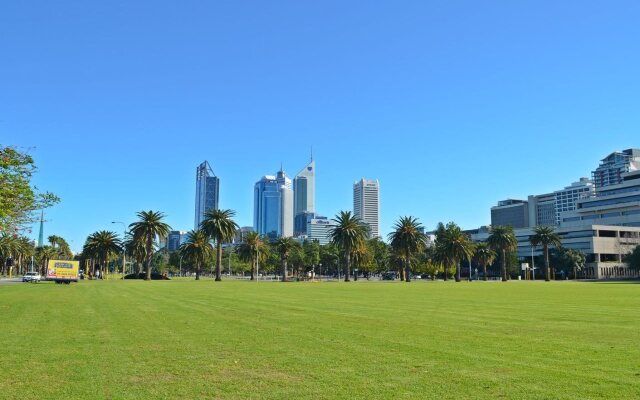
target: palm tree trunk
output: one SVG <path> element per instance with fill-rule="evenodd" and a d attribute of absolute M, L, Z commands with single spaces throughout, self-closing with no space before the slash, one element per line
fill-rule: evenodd
<path fill-rule="evenodd" d="M 153 245 L 152 241 L 153 239 L 151 236 L 147 237 L 146 250 L 146 256 L 147 260 L 146 265 L 146 275 L 145 280 L 149 281 L 150 279 L 151 281 L 151 267 L 152 251 Z"/>
<path fill-rule="evenodd" d="M 503 248 L 502 253 L 502 261 L 501 265 L 502 273 L 502 281 L 505 282 L 507 281 L 506 261 L 506 252 Z"/>
<path fill-rule="evenodd" d="M 484 276 L 483 275 L 483 280 L 486 281 L 488 280 L 487 273 L 486 263 L 484 263 L 482 264 L 483 268 L 483 272 Z"/>
<path fill-rule="evenodd" d="M 257 259 L 255 260 L 251 259 L 251 275 L 250 280 L 255 280 L 255 275 L 257 274 L 256 269 L 256 263 Z"/>
<path fill-rule="evenodd" d="M 216 276 L 215 281 L 221 281 L 221 273 L 222 253 L 222 244 L 220 239 L 219 238 L 216 240 L 217 244 L 217 248 L 216 267 L 216 273 L 215 271 Z"/>
<path fill-rule="evenodd" d="M 350 272 L 350 263 L 351 261 L 350 254 L 348 251 L 346 255 L 345 272 L 345 277 L 344 281 L 347 282 L 351 281 L 350 280 L 350 276 L 349 278 Z"/>
<path fill-rule="evenodd" d="M 407 253 L 407 258 L 405 262 L 405 282 L 410 282 L 411 280 L 411 264 L 410 257 Z"/>
<path fill-rule="evenodd" d="M 448 281 L 449 269 L 448 262 L 447 262 L 444 267 L 444 281 Z"/>
<path fill-rule="evenodd" d="M 287 280 L 287 273 L 288 275 L 287 266 L 287 259 L 283 257 L 281 261 L 282 265 L 282 282 L 286 282 Z"/>
<path fill-rule="evenodd" d="M 456 275 L 455 280 L 456 282 L 460 282 L 461 280 L 461 261 L 458 260 L 456 264 Z"/>
<path fill-rule="evenodd" d="M 201 266 L 202 265 L 198 262 L 196 266 L 196 275 L 195 280 L 200 280 Z"/>
<path fill-rule="evenodd" d="M 545 264 L 545 272 L 546 270 L 545 277 L 545 281 L 550 281 L 550 270 L 548 254 L 548 245 L 546 244 L 543 245 L 544 250 Z"/>

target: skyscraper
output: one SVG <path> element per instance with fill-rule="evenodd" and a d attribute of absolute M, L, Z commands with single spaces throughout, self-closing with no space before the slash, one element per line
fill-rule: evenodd
<path fill-rule="evenodd" d="M 297 174 L 293 181 L 294 201 L 294 217 L 304 213 L 315 213 L 315 161 L 311 158 L 310 162 Z"/>
<path fill-rule="evenodd" d="M 254 227 L 255 231 L 272 239 L 280 237 L 289 237 L 293 236 L 293 200 L 292 181 L 281 168 L 278 172 L 276 176 L 267 175 L 263 177 L 254 185 Z"/>
<path fill-rule="evenodd" d="M 183 231 L 170 231 L 167 237 L 166 249 L 170 253 L 174 252 L 179 250 L 181 244 L 185 241 L 187 232 Z"/>
<path fill-rule="evenodd" d="M 622 174 L 635 171 L 640 170 L 640 149 L 628 149 L 623 151 L 617 151 L 610 154 L 605 158 L 601 160 L 600 164 L 595 171 L 592 172 L 592 177 L 596 188 L 611 185 L 619 184 L 623 182 Z"/>
<path fill-rule="evenodd" d="M 365 180 L 364 178 L 359 181 L 355 182 L 353 186 L 353 199 L 354 215 L 362 220 L 370 229 L 370 235 L 372 238 L 379 237 L 379 219 L 380 211 L 379 188 L 379 182 L 376 180 Z"/>
<path fill-rule="evenodd" d="M 195 229 L 198 229 L 204 218 L 205 213 L 211 210 L 215 210 L 219 208 L 219 179 L 213 172 L 208 162 L 205 161 L 197 167 L 196 176 L 195 218 Z"/>

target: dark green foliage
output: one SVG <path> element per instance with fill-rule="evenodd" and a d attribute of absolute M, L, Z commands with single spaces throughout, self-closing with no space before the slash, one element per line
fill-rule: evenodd
<path fill-rule="evenodd" d="M 491 228 L 491 232 L 487 242 L 491 248 L 499 255 L 501 264 L 502 278 L 503 283 L 507 281 L 507 266 L 512 264 L 508 262 L 509 254 L 516 251 L 517 247 L 517 241 L 512 226 L 497 226 Z"/>
<path fill-rule="evenodd" d="M 36 169 L 35 162 L 31 156 L 12 147 L 4 147 L 0 146 L 0 233 L 15 233 L 23 228 L 27 224 L 36 220 L 35 211 L 49 207 L 58 202 L 59 198 L 51 193 L 39 193 L 37 188 L 31 185 L 31 178 Z"/>
<path fill-rule="evenodd" d="M 426 237 L 423 232 L 423 227 L 416 218 L 410 216 L 408 217 L 402 217 L 397 221 L 388 237 L 391 246 L 394 251 L 402 260 L 404 266 L 405 282 L 411 282 L 411 264 L 412 256 L 416 255 L 426 247 Z"/>
<path fill-rule="evenodd" d="M 239 228 L 237 224 L 233 219 L 236 211 L 219 209 L 208 211 L 205 215 L 201 225 L 201 229 L 216 242 L 216 268 L 215 272 L 216 276 L 215 281 L 221 281 L 222 247 L 222 243 L 230 243 L 234 237 L 237 229 Z"/>
<path fill-rule="evenodd" d="M 636 246 L 631 253 L 627 255 L 624 257 L 624 261 L 629 264 L 629 268 L 633 270 L 640 270 L 640 246 Z"/>

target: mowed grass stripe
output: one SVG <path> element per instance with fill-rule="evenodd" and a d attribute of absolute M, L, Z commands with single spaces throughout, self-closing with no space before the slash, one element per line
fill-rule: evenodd
<path fill-rule="evenodd" d="M 0 378 L 0 390 L 10 398 L 489 398 L 638 398 L 638 310 L 638 286 L 532 282 L 478 282 L 468 283 L 416 282 L 411 284 L 362 282 L 330 283 L 223 282 L 178 280 L 169 282 L 83 282 L 76 286 L 22 285 L 0 289 L 0 303 L 5 311 L 0 318 L 7 334 L 0 342 L 15 349 L 1 362 L 15 371 L 42 375 L 35 384 L 21 384 L 9 378 Z M 55 369 L 73 370 L 74 380 L 66 385 L 56 385 Z M 25 311 L 45 302 L 55 308 L 41 308 L 25 317 Z M 14 336 L 23 331 L 24 343 L 17 344 Z M 30 356 L 19 350 L 29 343 Z M 48 341 L 35 340 L 46 335 Z"/>

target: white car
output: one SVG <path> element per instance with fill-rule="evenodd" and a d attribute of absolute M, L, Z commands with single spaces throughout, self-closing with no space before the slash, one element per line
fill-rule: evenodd
<path fill-rule="evenodd" d="M 41 276 L 39 273 L 35 272 L 29 272 L 25 273 L 22 279 L 23 282 L 36 282 L 36 283 L 41 281 Z"/>

